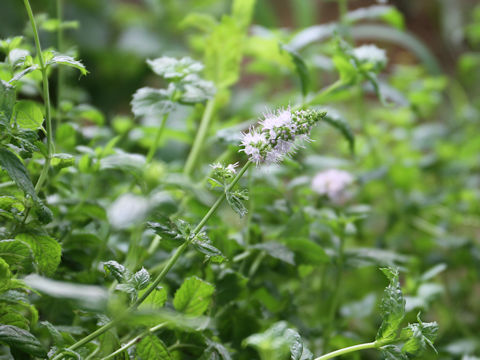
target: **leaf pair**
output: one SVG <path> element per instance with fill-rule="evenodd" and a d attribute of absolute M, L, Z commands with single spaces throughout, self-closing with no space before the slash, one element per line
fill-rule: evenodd
<path fill-rule="evenodd" d="M 115 289 L 125 293 L 129 296 L 131 302 L 135 301 L 138 297 L 139 291 L 145 289 L 148 285 L 150 281 L 150 275 L 147 270 L 143 268 L 135 273 L 133 273 L 124 266 L 115 261 L 111 260 L 104 263 L 104 269 L 108 272 L 110 272 L 115 279 L 119 282 Z"/>

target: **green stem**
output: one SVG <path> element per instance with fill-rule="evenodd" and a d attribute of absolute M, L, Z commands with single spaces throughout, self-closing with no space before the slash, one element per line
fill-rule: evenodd
<path fill-rule="evenodd" d="M 200 154 L 200 152 L 206 137 L 215 106 L 215 98 L 208 101 L 204 112 L 201 121 L 199 128 L 192 147 L 187 159 L 184 170 L 184 175 L 191 176 L 195 165 Z"/>
<path fill-rule="evenodd" d="M 169 113 L 167 113 L 163 115 L 160 125 L 157 130 L 154 140 L 151 146 L 147 155 L 146 162 L 147 164 L 151 162 L 153 158 L 158 147 L 158 144 L 165 127 L 166 121 L 169 115 Z"/>
<path fill-rule="evenodd" d="M 47 67 L 46 67 L 42 51 L 38 32 L 33 13 L 30 5 L 29 0 L 24 0 L 24 4 L 32 27 L 35 42 L 36 50 L 38 56 L 42 77 L 43 97 L 45 104 L 45 108 L 47 139 L 47 154 L 45 163 L 39 178 L 34 189 L 38 192 L 41 188 L 44 182 L 47 177 L 54 145 L 53 142 L 53 138 L 51 116 L 51 110 L 47 72 Z"/>
<path fill-rule="evenodd" d="M 368 343 L 360 344 L 348 347 L 338 350 L 329 353 L 314 359 L 315 360 L 325 360 L 333 358 L 342 355 L 353 352 L 366 349 L 376 348 L 378 344 L 375 342 L 372 342 Z"/>
<path fill-rule="evenodd" d="M 334 291 L 333 293 L 328 315 L 328 321 L 325 333 L 324 338 L 323 350 L 327 352 L 331 336 L 337 310 L 339 306 L 340 298 L 340 294 L 342 274 L 344 266 L 344 254 L 345 234 L 344 225 L 342 225 L 339 236 L 339 242 L 340 240 L 338 251 L 337 273 Z"/>
<path fill-rule="evenodd" d="M 56 127 L 58 128 L 61 122 L 61 112 L 60 107 L 61 101 L 62 91 L 64 80 L 64 71 L 63 66 L 58 66 L 57 73 L 57 100 L 56 107 L 57 105 Z M 57 33 L 57 48 L 60 53 L 64 52 L 63 51 L 63 29 L 62 25 L 63 15 L 63 0 L 56 0 L 57 19 L 59 22 L 59 27 Z"/>
<path fill-rule="evenodd" d="M 140 339 L 146 335 L 159 329 L 164 326 L 165 326 L 165 322 L 155 326 L 151 328 L 146 330 L 139 335 L 135 337 L 130 341 L 117 350 L 103 358 L 100 360 L 108 360 L 113 358 L 117 355 L 121 353 L 137 343 Z"/>
<path fill-rule="evenodd" d="M 108 323 L 99 328 L 94 332 L 69 347 L 68 350 L 75 350 L 101 335 L 113 327 L 116 323 L 136 309 L 157 287 L 177 261 L 181 255 L 202 229 L 206 223 L 219 207 L 224 199 L 225 199 L 226 193 L 232 189 L 252 164 L 252 162 L 248 161 L 237 174 L 236 176 L 221 195 L 220 195 L 212 206 L 192 232 L 192 236 L 188 240 L 178 247 L 175 253 L 169 260 L 161 272 L 140 298 L 119 318 Z M 63 354 L 60 353 L 51 360 L 58 360 L 62 358 Z"/>

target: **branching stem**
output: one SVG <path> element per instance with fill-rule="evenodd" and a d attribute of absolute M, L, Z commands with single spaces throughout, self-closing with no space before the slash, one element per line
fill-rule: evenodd
<path fill-rule="evenodd" d="M 252 164 L 249 160 L 239 171 L 235 177 L 222 194 L 218 198 L 192 232 L 192 236 L 180 246 L 177 249 L 160 273 L 145 291 L 141 297 L 127 310 L 123 316 L 111 321 L 72 345 L 67 350 L 73 351 L 81 347 L 104 333 L 113 327 L 118 322 L 137 309 L 140 304 L 151 294 L 164 279 L 168 273 L 189 245 L 203 228 L 206 223 L 219 207 L 225 198 L 227 192 L 231 190 L 238 182 Z M 61 352 L 51 360 L 58 360 L 63 358 L 63 354 Z"/>

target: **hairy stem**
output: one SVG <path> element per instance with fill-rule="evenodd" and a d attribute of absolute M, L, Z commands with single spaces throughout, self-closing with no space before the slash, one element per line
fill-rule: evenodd
<path fill-rule="evenodd" d="M 46 67 L 42 51 L 38 32 L 33 13 L 30 5 L 29 0 L 24 0 L 24 4 L 32 27 L 35 42 L 36 50 L 39 61 L 42 78 L 43 98 L 45 105 L 46 128 L 47 134 L 47 154 L 45 163 L 39 178 L 34 189 L 38 192 L 41 188 L 48 175 L 48 171 L 50 166 L 51 156 L 54 150 L 51 114 L 51 109 L 49 91 L 49 86 L 47 74 L 47 67 Z"/>
<path fill-rule="evenodd" d="M 366 349 L 376 348 L 379 345 L 375 342 L 371 342 L 369 343 L 365 343 L 352 346 L 337 350 L 324 355 L 314 359 L 315 360 L 325 360 L 333 358 L 342 355 L 353 352 Z"/>
<path fill-rule="evenodd" d="M 252 164 L 249 160 L 239 171 L 235 177 L 222 194 L 218 198 L 192 232 L 192 236 L 188 240 L 178 247 L 173 256 L 169 260 L 160 273 L 142 295 L 121 317 L 111 321 L 69 347 L 68 350 L 75 350 L 91 341 L 104 333 L 113 327 L 118 322 L 136 309 L 157 287 L 177 261 L 188 246 L 195 238 L 213 214 L 214 214 L 225 198 L 227 192 L 231 190 L 237 183 Z M 51 360 L 58 360 L 63 358 L 63 354 L 60 353 Z"/>
<path fill-rule="evenodd" d="M 149 151 L 147 155 L 146 162 L 147 164 L 151 162 L 153 158 L 158 147 L 158 144 L 165 127 L 166 121 L 169 115 L 169 113 L 167 113 L 163 115 L 160 125 L 157 130 L 154 140 L 150 147 Z"/>
<path fill-rule="evenodd" d="M 184 174 L 188 176 L 192 174 L 195 165 L 200 154 L 201 149 L 205 140 L 213 114 L 214 109 L 215 105 L 215 97 L 207 102 L 207 104 L 201 120 L 199 128 L 193 144 L 187 159 L 184 170 Z"/>

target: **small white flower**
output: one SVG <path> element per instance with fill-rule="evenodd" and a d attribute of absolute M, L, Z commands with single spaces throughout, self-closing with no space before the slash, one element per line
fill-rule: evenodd
<path fill-rule="evenodd" d="M 231 164 L 229 164 L 226 168 L 226 170 L 232 173 L 233 174 L 237 173 L 236 172 L 236 167 L 238 167 L 238 161 L 237 163 Z"/>
<path fill-rule="evenodd" d="M 326 195 L 331 201 L 335 203 L 340 204 L 344 202 L 348 199 L 348 195 L 346 191 L 347 187 L 354 182 L 354 177 L 349 173 L 347 171 L 335 169 L 328 169 L 330 170 L 323 171 L 316 174 L 312 181 L 311 187 L 313 191 L 321 195 Z"/>
<path fill-rule="evenodd" d="M 378 48 L 378 47 L 372 44 L 370 45 L 363 45 L 354 49 L 353 50 L 353 55 L 361 62 L 366 62 L 371 63 L 375 65 L 385 65 L 387 62 L 386 50 Z"/>
<path fill-rule="evenodd" d="M 255 162 L 257 164 L 264 160 L 263 154 L 262 156 L 261 151 L 267 144 L 267 140 L 264 134 L 256 131 L 255 129 L 251 128 L 249 132 L 242 134 L 242 139 L 241 143 L 245 149 L 242 149 L 249 157 L 251 161 Z"/>

